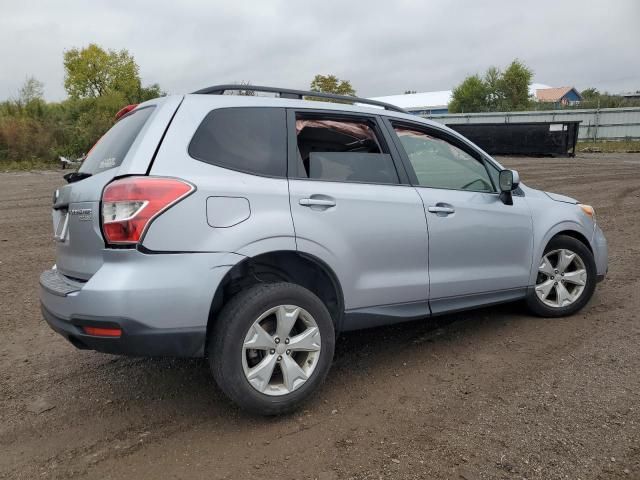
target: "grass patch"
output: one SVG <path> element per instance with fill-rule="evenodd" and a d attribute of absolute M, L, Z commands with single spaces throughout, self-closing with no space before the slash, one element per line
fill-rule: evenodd
<path fill-rule="evenodd" d="M 45 170 L 56 170 L 60 169 L 60 163 L 53 161 L 47 161 L 39 159 L 24 159 L 26 160 L 14 161 L 0 160 L 0 172 L 15 171 Z"/>
<path fill-rule="evenodd" d="M 640 153 L 640 140 L 625 140 L 623 141 L 579 141 L 576 146 L 576 151 L 588 153 L 588 152 L 599 153 Z"/>

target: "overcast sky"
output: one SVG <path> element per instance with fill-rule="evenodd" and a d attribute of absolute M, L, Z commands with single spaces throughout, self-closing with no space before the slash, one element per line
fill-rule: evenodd
<path fill-rule="evenodd" d="M 64 99 L 62 55 L 65 49 L 95 43 L 105 48 L 129 50 L 139 65 L 143 84 L 158 83 L 169 93 L 185 93 L 209 85 L 245 80 L 257 85 L 271 85 L 307 89 L 315 73 L 331 73 L 351 81 L 360 96 L 378 96 L 402 93 L 407 89 L 425 91 L 451 89 L 467 75 L 483 71 L 491 65 L 504 66 L 517 56 L 534 70 L 534 81 L 555 86 L 573 85 L 580 89 L 592 86 L 614 92 L 640 89 L 640 0 L 565 1 L 561 0 L 524 2 L 511 0 L 427 1 L 414 0 L 358 1 L 226 1 L 202 0 L 172 2 L 123 0 L 40 1 L 0 0 L 0 99 L 15 97 L 26 76 L 33 75 L 45 84 L 45 97 L 50 100 Z"/>

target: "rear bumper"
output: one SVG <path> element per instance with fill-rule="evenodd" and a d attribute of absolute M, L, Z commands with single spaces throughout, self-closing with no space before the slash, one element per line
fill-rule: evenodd
<path fill-rule="evenodd" d="M 199 357 L 204 355 L 204 347 L 206 335 L 206 327 L 201 327 L 166 329 L 155 329 L 130 319 L 112 318 L 105 317 L 83 318 L 77 317 L 67 320 L 58 317 L 42 306 L 42 315 L 51 328 L 68 340 L 79 349 L 86 349 L 113 354 L 137 356 L 162 356 Z M 123 331 L 119 338 L 92 336 L 84 333 L 82 326 L 88 326 L 108 328 L 119 328 Z"/>
<path fill-rule="evenodd" d="M 86 283 L 74 282 L 55 270 L 44 272 L 40 279 L 40 298 L 44 317 L 50 327 L 78 347 L 109 353 L 142 356 L 165 356 L 198 357 L 204 354 L 207 324 L 214 293 L 224 276 L 232 266 L 244 257 L 228 253 L 146 254 L 135 250 L 104 250 L 104 264 Z M 117 338 L 92 336 L 84 333 L 82 326 L 90 326 L 122 329 L 122 335 Z"/>

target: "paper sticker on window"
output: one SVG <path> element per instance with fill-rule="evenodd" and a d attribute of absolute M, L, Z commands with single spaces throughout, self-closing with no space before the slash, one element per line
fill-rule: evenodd
<path fill-rule="evenodd" d="M 99 169 L 107 169 L 112 168 L 114 167 L 116 163 L 116 159 L 113 157 L 109 158 L 107 158 L 100 161 L 99 164 Z"/>

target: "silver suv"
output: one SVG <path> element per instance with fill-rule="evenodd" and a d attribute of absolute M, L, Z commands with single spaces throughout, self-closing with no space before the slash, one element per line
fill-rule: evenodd
<path fill-rule="evenodd" d="M 69 183 L 55 192 L 52 211 L 58 263 L 40 277 L 42 310 L 47 323 L 77 347 L 118 354 L 207 357 L 219 387 L 242 408 L 264 414 L 276 414 L 291 410 L 317 390 L 330 368 L 337 333 L 427 317 L 455 311 L 522 299 L 538 315 L 555 317 L 573 314 L 584 306 L 607 271 L 607 244 L 592 208 L 567 197 L 532 189 L 519 182 L 518 173 L 504 168 L 475 145 L 445 126 L 410 115 L 391 105 L 363 99 L 265 87 L 241 87 L 275 95 L 229 95 L 237 86 L 216 86 L 187 95 L 165 97 L 123 109 L 117 122 L 94 147 L 78 171 L 65 176 Z"/>

